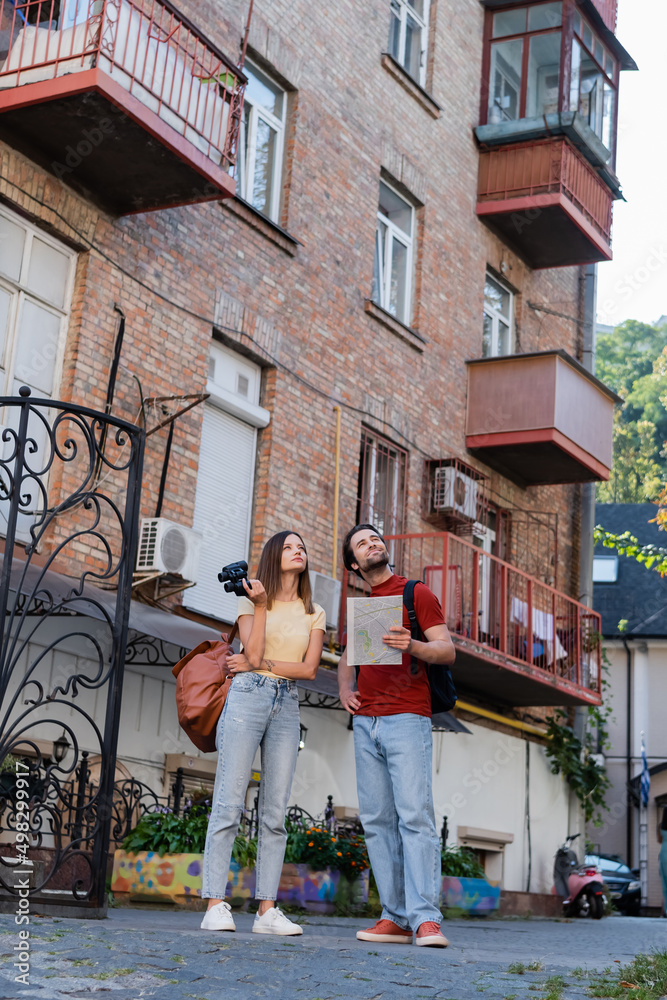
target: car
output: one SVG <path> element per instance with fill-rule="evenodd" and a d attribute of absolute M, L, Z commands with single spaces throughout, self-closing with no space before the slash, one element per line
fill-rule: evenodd
<path fill-rule="evenodd" d="M 632 870 L 619 855 L 592 854 L 586 856 L 584 863 L 599 866 L 604 882 L 609 889 L 612 902 L 618 910 L 630 916 L 638 916 L 640 912 L 641 900 L 641 886 L 638 869 Z"/>

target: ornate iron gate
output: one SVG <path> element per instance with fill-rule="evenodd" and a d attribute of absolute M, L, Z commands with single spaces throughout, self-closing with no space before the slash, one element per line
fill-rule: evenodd
<path fill-rule="evenodd" d="M 114 812 L 114 785 L 124 665 L 140 499 L 144 431 L 129 423 L 78 405 L 33 398 L 25 385 L 16 397 L 0 397 L 0 533 L 6 536 L 0 586 L 0 833 L 2 855 L 16 858 L 19 868 L 31 868 L 29 901 L 83 908 L 91 915 L 102 915 L 106 908 L 105 884 L 111 820 Z M 6 865 L 0 868 L 0 897 L 19 903 L 18 880 Z"/>

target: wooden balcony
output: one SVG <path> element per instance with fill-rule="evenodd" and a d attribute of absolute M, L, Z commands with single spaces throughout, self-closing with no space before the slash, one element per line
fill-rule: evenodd
<path fill-rule="evenodd" d="M 481 151 L 476 212 L 480 218 L 501 235 L 534 269 L 583 264 L 611 259 L 611 227 L 613 194 L 591 165 L 565 138 L 558 138 L 503 145 Z"/>
<path fill-rule="evenodd" d="M 460 698 L 470 697 L 485 704 L 514 707 L 601 704 L 600 616 L 596 612 L 460 537 L 446 532 L 386 537 L 398 572 L 410 579 L 422 579 L 439 598 L 457 653 L 452 672 Z M 360 580 L 352 575 L 343 580 L 343 594 L 359 597 Z M 341 634 L 345 631 L 344 617 L 341 622 Z"/>
<path fill-rule="evenodd" d="M 480 460 L 522 486 L 600 481 L 608 481 L 612 460 L 612 434 L 614 405 L 620 399 L 563 350 L 533 354 L 513 355 L 469 361 L 466 427 L 466 446 Z"/>
<path fill-rule="evenodd" d="M 236 185 L 229 172 L 234 163 L 244 79 L 228 58 L 167 0 L 85 0 L 69 18 L 56 12 L 72 8 L 42 0 L 12 3 L 0 0 L 0 137 L 112 214 L 126 214 L 233 196 Z"/>

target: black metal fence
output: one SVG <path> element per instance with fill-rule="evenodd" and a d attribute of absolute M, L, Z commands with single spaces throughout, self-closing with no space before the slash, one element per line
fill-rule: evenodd
<path fill-rule="evenodd" d="M 119 796 L 115 784 L 116 756 L 132 577 L 137 536 L 144 439 L 142 428 L 85 407 L 47 399 L 32 399 L 30 389 L 23 385 L 17 397 L 0 397 L 0 518 L 5 541 L 0 576 L 0 817 L 4 855 L 40 861 L 30 892 L 34 898 L 48 890 L 52 901 L 103 913 L 106 907 L 105 883 L 111 825 L 122 827 L 134 793 Z M 0 886 L 6 895 L 17 897 L 16 881 L 0 868 Z M 94 748 L 94 769 L 80 743 Z M 77 566 L 76 577 L 65 575 Z"/>

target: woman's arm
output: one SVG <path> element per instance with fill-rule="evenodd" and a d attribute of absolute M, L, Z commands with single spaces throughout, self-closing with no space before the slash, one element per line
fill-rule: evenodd
<path fill-rule="evenodd" d="M 267 606 L 266 592 L 259 580 L 242 581 L 250 600 L 254 606 L 254 615 L 240 615 L 238 619 L 239 634 L 243 647 L 243 654 L 229 656 L 227 660 L 231 673 L 257 669 L 264 655 L 265 645 Z"/>
<path fill-rule="evenodd" d="M 320 663 L 324 637 L 324 631 L 317 629 L 313 629 L 310 634 L 309 644 L 303 661 L 298 663 L 281 661 L 263 658 L 261 662 L 260 668 L 290 679 L 307 679 L 311 680 L 315 678 Z"/>

